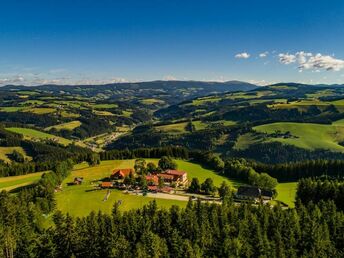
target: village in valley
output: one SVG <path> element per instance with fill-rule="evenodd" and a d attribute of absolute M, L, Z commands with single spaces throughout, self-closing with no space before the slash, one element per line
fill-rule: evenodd
<path fill-rule="evenodd" d="M 225 195 L 233 195 L 235 202 L 268 203 L 273 200 L 276 193 L 271 190 L 261 189 L 255 186 L 243 185 L 239 186 L 237 190 L 231 189 L 224 181 L 220 188 L 215 186 L 212 179 L 208 178 L 201 184 L 197 178 L 188 179 L 188 171 L 177 170 L 177 165 L 174 160 L 168 157 L 163 157 L 159 160 L 158 165 L 152 162 L 146 163 L 146 160 L 141 158 L 135 160 L 134 168 L 114 168 L 108 176 L 92 182 L 91 183 L 93 190 L 106 190 L 103 201 L 107 201 L 110 198 L 112 189 L 122 190 L 124 194 L 138 195 L 156 198 L 177 200 L 184 201 L 192 200 L 194 201 L 198 200 L 208 202 L 220 203 Z M 68 183 L 69 186 L 78 185 L 85 183 L 83 177 L 75 177 L 73 182 Z"/>

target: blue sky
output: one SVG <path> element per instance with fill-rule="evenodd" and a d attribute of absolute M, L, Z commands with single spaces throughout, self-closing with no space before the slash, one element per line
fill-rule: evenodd
<path fill-rule="evenodd" d="M 241 80 L 263 84 L 284 81 L 290 81 L 310 83 L 344 83 L 344 1 L 340 0 L 325 1 L 278 1 L 257 0 L 253 1 L 213 1 L 201 0 L 195 1 L 163 0 L 149 1 L 83 0 L 7 1 L 1 0 L 0 19 L 0 85 L 13 83 L 32 85 L 46 83 L 97 83 L 117 81 L 134 81 L 168 79 L 207 80 Z"/>

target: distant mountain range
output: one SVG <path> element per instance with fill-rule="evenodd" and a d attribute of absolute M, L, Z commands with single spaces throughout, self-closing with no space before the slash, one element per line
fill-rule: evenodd
<path fill-rule="evenodd" d="M 149 82 L 125 83 L 117 83 L 101 85 L 51 85 L 29 86 L 22 86 L 8 85 L 0 88 L 0 92 L 4 90 L 8 92 L 22 90 L 33 90 L 41 92 L 47 92 L 61 95 L 78 95 L 86 97 L 94 97 L 106 99 L 131 99 L 132 97 L 139 98 L 146 98 L 148 97 L 161 99 L 170 104 L 193 98 L 212 94 L 236 91 L 247 91 L 255 89 L 259 86 L 256 85 L 239 81 L 217 82 L 191 81 L 153 81 Z"/>

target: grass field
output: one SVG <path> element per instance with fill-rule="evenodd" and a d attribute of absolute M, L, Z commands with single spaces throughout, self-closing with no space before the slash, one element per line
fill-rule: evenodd
<path fill-rule="evenodd" d="M 276 200 L 282 201 L 282 202 L 286 203 L 289 207 L 293 208 L 295 205 L 294 203 L 296 195 L 297 186 L 297 182 L 290 182 L 286 183 L 279 183 L 276 188 L 276 189 L 278 193 Z"/>
<path fill-rule="evenodd" d="M 0 111 L 5 112 L 15 112 L 20 111 L 24 108 L 23 107 L 19 107 L 13 106 L 11 107 L 0 107 Z"/>
<path fill-rule="evenodd" d="M 95 104 L 91 105 L 93 108 L 98 109 L 104 109 L 117 108 L 118 106 L 119 105 L 112 103 L 114 104 Z"/>
<path fill-rule="evenodd" d="M 70 130 L 70 131 L 80 126 L 81 124 L 81 122 L 77 120 L 69 122 L 45 128 L 45 130 L 49 131 L 50 130 L 54 128 L 55 129 L 58 131 L 65 129 L 66 130 Z"/>
<path fill-rule="evenodd" d="M 37 114 L 47 114 L 55 112 L 57 110 L 54 108 L 27 108 L 29 109 L 24 109 L 23 112 L 27 112 Z"/>
<path fill-rule="evenodd" d="M 192 123 L 194 126 L 196 130 L 201 130 L 205 129 L 208 125 L 208 124 L 201 121 L 193 121 Z"/>
<path fill-rule="evenodd" d="M 114 114 L 108 111 L 93 110 L 93 113 L 97 115 L 104 116 L 116 116 Z"/>
<path fill-rule="evenodd" d="M 249 147 L 249 145 L 260 142 L 263 140 L 258 138 L 260 137 L 258 137 L 251 133 L 245 133 L 247 134 L 240 135 L 237 140 L 234 146 L 234 149 L 240 150 L 245 149 Z"/>
<path fill-rule="evenodd" d="M 42 132 L 37 130 L 26 128 L 24 128 L 11 127 L 5 129 L 19 134 L 21 134 L 27 139 L 48 139 L 55 140 L 61 144 L 66 145 L 68 145 L 73 142 L 67 139 L 50 134 Z"/>
<path fill-rule="evenodd" d="M 186 132 L 185 128 L 187 124 L 187 122 L 181 122 L 183 123 L 178 123 L 165 125 L 157 126 L 156 129 L 164 132 L 173 133 L 184 133 Z"/>
<path fill-rule="evenodd" d="M 38 181 L 44 172 L 39 172 L 37 173 L 33 173 L 25 175 L 8 177 L 4 177 L 0 178 L 0 191 L 4 190 L 9 191 L 14 189 L 20 187 L 26 186 L 34 183 Z"/>
<path fill-rule="evenodd" d="M 275 123 L 262 125 L 254 127 L 253 129 L 259 132 L 267 133 L 271 134 L 277 131 L 283 132 L 283 133 L 288 131 L 295 137 L 289 138 L 271 138 L 267 141 L 278 141 L 284 143 L 293 145 L 301 148 L 310 149 L 328 149 L 333 151 L 337 151 L 344 152 L 344 147 L 339 145 L 338 142 L 344 140 L 344 126 L 340 125 L 341 122 L 335 123 L 331 125 L 316 124 L 306 123 L 295 123 L 283 122 L 281 123 Z"/>
<path fill-rule="evenodd" d="M 8 157 L 7 155 L 12 153 L 15 150 L 22 154 L 23 156 L 29 160 L 33 159 L 32 158 L 26 155 L 26 154 L 23 148 L 21 147 L 0 147 L 0 160 L 2 160 L 7 163 L 11 163 L 11 161 Z"/>
<path fill-rule="evenodd" d="M 122 210 L 126 210 L 141 207 L 154 199 L 155 198 L 124 194 L 122 191 L 116 190 L 112 190 L 109 198 L 106 202 L 102 202 L 107 190 L 92 190 L 97 183 L 92 183 L 92 181 L 101 179 L 109 176 L 114 168 L 125 168 L 134 166 L 134 160 L 114 160 L 112 161 L 102 161 L 99 166 L 89 167 L 84 163 L 77 165 L 70 176 L 63 181 L 63 190 L 56 194 L 58 209 L 64 212 L 68 212 L 73 215 L 78 216 L 82 216 L 87 214 L 93 210 L 102 210 L 103 212 L 110 213 L 114 203 L 119 200 L 123 200 L 120 208 Z M 200 165 L 177 159 L 178 169 L 187 171 L 189 179 L 197 176 L 202 183 L 208 177 L 213 178 L 215 184 L 218 186 L 224 181 L 226 181 L 233 186 L 235 186 L 240 183 L 229 180 L 213 172 L 213 171 L 202 168 Z M 178 205 L 182 207 L 186 205 L 185 201 L 170 200 L 160 199 L 156 199 L 157 203 L 160 207 L 170 207 L 173 205 Z M 77 186 L 67 186 L 67 182 L 72 182 L 75 176 L 84 177 L 84 184 Z M 147 162 L 152 162 L 157 163 L 159 159 L 146 159 Z"/>
<path fill-rule="evenodd" d="M 143 99 L 139 101 L 143 104 L 149 105 L 156 104 L 162 104 L 166 103 L 162 100 L 151 98 L 147 99 Z"/>

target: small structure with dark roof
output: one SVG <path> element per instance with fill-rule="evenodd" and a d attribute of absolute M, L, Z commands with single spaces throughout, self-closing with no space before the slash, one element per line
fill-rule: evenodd
<path fill-rule="evenodd" d="M 257 187 L 251 186 L 240 186 L 235 196 L 237 199 L 246 200 L 259 201 L 259 199 L 261 196 L 261 189 Z"/>
<path fill-rule="evenodd" d="M 75 185 L 79 185 L 82 184 L 83 180 L 83 177 L 75 177 L 73 182 Z"/>
<path fill-rule="evenodd" d="M 271 190 L 266 190 L 262 189 L 261 192 L 261 196 L 262 200 L 272 200 L 274 196 L 274 192 Z"/>

